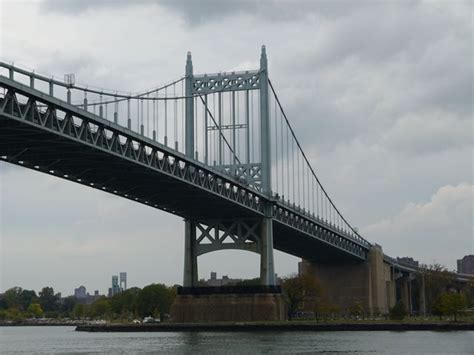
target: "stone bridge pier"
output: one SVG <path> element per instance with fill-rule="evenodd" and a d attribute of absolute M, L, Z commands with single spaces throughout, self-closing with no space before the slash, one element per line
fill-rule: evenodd
<path fill-rule="evenodd" d="M 302 272 L 307 272 L 316 277 L 321 284 L 326 299 L 339 309 L 342 314 L 349 313 L 351 308 L 356 305 L 362 306 L 366 314 L 372 316 L 380 314 L 387 314 L 390 308 L 394 306 L 396 302 L 396 289 L 394 273 L 390 265 L 384 262 L 382 249 L 379 245 L 375 245 L 370 248 L 367 260 L 362 262 L 345 262 L 340 260 L 332 262 L 327 262 L 323 263 L 314 261 L 304 260 L 302 264 Z"/>
<path fill-rule="evenodd" d="M 301 272 L 308 273 L 315 276 L 322 286 L 324 298 L 338 308 L 341 314 L 349 314 L 352 307 L 357 305 L 362 307 L 366 315 L 372 316 L 388 314 L 390 310 L 398 301 L 402 302 L 408 314 L 418 313 L 425 314 L 426 310 L 424 274 L 419 272 L 402 270 L 384 261 L 382 248 L 378 245 L 373 245 L 369 251 L 367 260 L 362 262 L 346 261 L 337 260 L 323 263 L 315 261 L 303 260 Z"/>

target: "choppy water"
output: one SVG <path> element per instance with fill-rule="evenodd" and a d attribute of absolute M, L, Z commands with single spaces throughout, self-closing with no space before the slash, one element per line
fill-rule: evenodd
<path fill-rule="evenodd" d="M 444 332 L 430 332 L 420 331 L 390 332 L 386 331 L 368 332 L 240 332 L 233 333 L 205 332 L 131 333 L 93 333 L 75 332 L 73 327 L 0 327 L 0 354 L 29 354 L 36 353 L 49 354 L 72 353 L 119 353 L 136 354 L 140 353 L 217 354 L 254 354 L 258 353 L 299 354 L 463 354 L 474 354 L 474 331 Z"/>

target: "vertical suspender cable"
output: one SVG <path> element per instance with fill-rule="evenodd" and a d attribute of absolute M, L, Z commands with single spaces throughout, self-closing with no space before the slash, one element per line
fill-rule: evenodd
<path fill-rule="evenodd" d="M 198 122 L 198 118 L 197 101 L 197 97 L 198 96 L 194 97 L 194 139 L 195 159 L 198 160 L 199 160 L 199 155 L 198 150 L 199 152 L 198 137 L 198 126 L 199 128 Z"/>
<path fill-rule="evenodd" d="M 203 129 L 204 139 L 204 149 L 205 159 L 204 157 L 205 164 L 209 164 L 208 149 L 208 96 L 206 93 L 204 97 L 205 102 L 204 107 L 204 125 Z"/>
<path fill-rule="evenodd" d="M 142 97 L 140 101 L 141 105 L 141 119 L 140 134 L 143 135 L 144 135 L 144 110 L 143 99 Z"/>
<path fill-rule="evenodd" d="M 282 190 L 282 201 L 284 201 L 285 192 L 284 179 L 284 160 L 285 162 L 284 155 L 284 150 L 283 131 L 283 120 L 282 115 L 280 110 L 280 142 L 281 152 L 280 150 L 281 156 L 281 170 Z"/>
<path fill-rule="evenodd" d="M 173 121 L 174 130 L 175 150 L 179 151 L 178 138 L 178 115 L 177 111 L 178 107 L 178 103 L 176 97 L 176 84 L 173 84 L 173 94 L 174 98 L 173 103 L 173 109 L 174 123 Z"/>
<path fill-rule="evenodd" d="M 229 120 L 229 124 L 231 127 L 232 123 L 232 96 L 230 92 L 229 93 L 229 117 L 228 115 Z M 232 146 L 234 143 L 233 141 L 232 144 L 227 145 L 229 152 L 229 165 L 232 165 L 233 163 L 233 148 Z M 230 140 L 233 137 L 229 137 L 229 142 Z"/>
<path fill-rule="evenodd" d="M 131 111 L 130 102 L 130 98 L 128 98 L 127 101 L 127 128 L 130 129 L 131 129 Z"/>
<path fill-rule="evenodd" d="M 240 101 L 239 97 L 240 95 L 238 91 L 236 93 L 236 123 L 238 127 L 240 123 Z M 236 137 L 237 141 L 236 145 L 234 149 L 235 153 L 239 158 L 240 156 L 240 134 L 241 132 L 239 128 L 238 131 L 236 126 L 237 133 Z"/>
<path fill-rule="evenodd" d="M 231 99 L 232 127 L 232 141 L 233 158 L 232 160 L 234 166 L 237 162 L 236 158 L 236 119 L 235 96 L 235 91 L 232 91 L 231 95 Z"/>
<path fill-rule="evenodd" d="M 277 109 L 276 100 L 274 100 L 274 116 L 270 123 L 273 123 L 275 130 L 275 140 L 274 144 L 275 156 L 275 162 L 276 182 L 275 189 L 276 195 L 279 191 L 279 183 L 278 170 L 279 172 L 278 165 L 278 154 L 277 143 L 278 139 L 277 126 L 277 121 L 276 116 L 277 118 Z"/>
<path fill-rule="evenodd" d="M 295 172 L 294 165 L 295 160 L 294 151 L 294 139 L 292 139 L 292 160 L 291 158 L 292 166 L 292 173 L 291 177 L 292 181 L 292 196 L 293 204 L 294 206 L 296 201 L 295 186 Z"/>
<path fill-rule="evenodd" d="M 146 131 L 147 133 L 147 137 L 149 137 L 149 131 L 150 127 L 149 116 L 150 112 L 149 103 L 150 102 L 149 98 L 149 94 L 147 94 L 147 127 Z"/>
<path fill-rule="evenodd" d="M 300 190 L 301 184 L 300 180 L 299 167 L 299 151 L 300 150 L 296 149 L 297 167 L 297 189 L 298 187 L 297 202 L 298 206 L 300 206 Z"/>
<path fill-rule="evenodd" d="M 218 155 L 217 150 L 216 133 L 215 135 L 216 130 L 214 130 L 212 131 L 213 153 L 213 161 L 215 166 L 216 164 L 217 159 Z M 215 101 L 216 95 L 215 93 L 212 95 L 213 99 L 213 117 L 216 117 L 216 103 Z M 216 126 L 215 128 L 217 128 Z"/>
<path fill-rule="evenodd" d="M 302 199 L 303 211 L 305 211 L 306 203 L 306 199 L 305 192 L 306 194 L 305 187 L 305 163 L 303 157 L 301 162 L 302 164 Z"/>
<path fill-rule="evenodd" d="M 245 90 L 245 97 L 246 97 L 245 101 L 246 109 L 245 107 L 246 119 L 246 160 L 247 164 L 250 164 L 250 121 L 249 114 L 250 116 L 249 107 L 249 90 Z"/>
<path fill-rule="evenodd" d="M 137 133 L 141 132 L 140 131 L 140 106 L 139 99 L 136 100 L 137 104 Z"/>
<path fill-rule="evenodd" d="M 181 119 L 182 125 L 182 130 L 181 128 L 182 134 L 182 138 L 183 146 L 184 148 L 185 136 L 185 122 L 184 124 L 185 118 L 185 99 L 181 99 L 181 113 L 182 121 Z M 184 85 L 185 79 L 181 80 L 181 97 L 183 98 L 185 95 L 185 90 Z M 197 107 L 195 104 L 195 108 L 194 111 L 196 112 Z M 195 132 L 197 127 L 198 126 L 195 126 Z"/>
<path fill-rule="evenodd" d="M 164 116 L 165 114 L 164 121 L 164 143 L 166 147 L 168 144 L 168 126 L 167 107 L 168 99 L 167 90 L 167 86 L 165 89 L 165 93 L 164 112 Z"/>
<path fill-rule="evenodd" d="M 222 136 L 221 138 L 222 132 L 222 92 L 219 92 L 218 95 L 218 152 L 219 150 L 218 158 L 219 166 L 223 165 L 223 161 L 222 140 Z"/>
<path fill-rule="evenodd" d="M 152 113 L 153 119 L 153 140 L 157 141 L 156 140 L 156 107 L 158 102 L 157 100 L 153 100 L 153 115 Z M 155 92 L 155 99 L 157 96 L 157 92 Z"/>
<path fill-rule="evenodd" d="M 290 162 L 289 149 L 289 131 L 287 127 L 286 130 L 286 152 L 287 170 L 287 174 L 286 178 L 287 182 L 287 200 L 289 203 L 290 197 L 290 171 L 289 166 Z"/>
<path fill-rule="evenodd" d="M 159 127 L 160 124 L 159 119 L 160 115 L 159 111 L 160 107 L 159 106 L 160 100 L 157 100 L 156 104 L 157 104 L 156 126 L 157 130 L 157 141 L 159 141 L 159 135 L 160 131 L 161 131 Z M 157 91 L 157 99 L 159 95 Z"/>
<path fill-rule="evenodd" d="M 255 163 L 255 158 L 254 154 L 255 150 L 251 148 L 255 146 L 254 137 L 254 128 L 255 124 L 254 119 L 255 121 L 254 108 L 254 94 L 253 90 L 250 94 L 251 96 L 250 95 L 251 102 L 250 100 L 251 112 L 250 110 L 251 116 L 250 121 L 251 126 L 250 130 L 251 138 L 251 145 L 250 143 L 249 148 L 251 151 L 251 161 Z"/>

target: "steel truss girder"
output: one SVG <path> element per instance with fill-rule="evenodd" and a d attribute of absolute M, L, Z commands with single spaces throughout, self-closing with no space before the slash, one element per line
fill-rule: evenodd
<path fill-rule="evenodd" d="M 192 93 L 201 95 L 221 92 L 259 89 L 260 84 L 259 71 L 247 71 L 249 72 L 237 73 L 223 73 L 213 74 L 195 75 L 193 78 Z"/>
<path fill-rule="evenodd" d="M 224 171 L 228 175 L 232 176 L 238 180 L 242 184 L 255 190 L 260 192 L 262 191 L 261 184 L 261 163 L 251 163 L 249 164 L 221 165 L 217 166 L 218 169 Z"/>
<path fill-rule="evenodd" d="M 259 218 L 264 215 L 263 206 L 269 200 L 264 195 L 244 186 L 241 182 L 228 176 L 214 168 L 202 164 L 158 143 L 120 126 L 37 90 L 0 76 L 0 87 L 6 91 L 6 95 L 0 99 L 0 120 L 11 120 L 22 124 L 21 133 L 28 133 L 27 125 L 32 131 L 40 131 L 63 138 L 61 145 L 82 143 L 86 148 L 108 153 L 112 157 L 136 164 L 137 168 L 149 169 L 150 173 L 156 172 L 210 193 L 217 199 L 229 201 L 243 207 L 252 214 Z M 366 259 L 369 244 L 329 225 L 323 221 L 308 217 L 299 211 L 288 208 L 275 201 L 271 200 L 273 204 L 273 218 L 275 222 L 281 223 L 295 230 L 306 234 L 324 243 L 328 244 L 360 259 Z M 149 196 L 140 196 L 132 194 L 130 190 L 117 189 L 112 192 L 106 185 L 107 179 L 101 182 L 89 181 L 80 175 L 91 169 L 85 166 L 73 174 L 66 171 L 53 170 L 57 159 L 52 159 L 48 166 L 36 166 L 34 161 L 26 161 L 22 159 L 21 149 L 18 157 L 0 156 L 1 160 L 26 167 L 112 193 L 143 204 L 149 205 L 176 214 L 173 205 L 166 207 L 149 204 Z M 26 103 L 20 103 L 16 95 L 21 95 L 27 98 Z M 59 148 L 52 143 L 51 152 Z M 15 144 L 21 146 L 22 141 L 15 141 Z"/>
<path fill-rule="evenodd" d="M 251 251 L 256 253 L 260 253 L 260 222 L 257 220 L 231 219 L 233 220 L 210 220 L 203 222 L 196 223 L 196 252 L 197 256 L 217 250 L 236 249 Z"/>
<path fill-rule="evenodd" d="M 364 240 L 357 241 L 351 238 L 348 238 L 342 235 L 342 232 L 322 221 L 318 223 L 311 219 L 295 213 L 291 210 L 281 205 L 273 205 L 273 219 L 278 222 L 315 237 L 332 246 L 340 249 L 353 255 L 363 259 L 367 259 L 367 252 L 370 247 Z"/>
<path fill-rule="evenodd" d="M 36 126 L 67 138 L 75 140 L 85 144 L 139 164 L 143 166 L 208 191 L 217 196 L 231 201 L 249 209 L 259 214 L 263 214 L 262 198 L 259 194 L 251 191 L 219 173 L 211 170 L 177 152 L 173 152 L 162 145 L 134 133 L 66 103 L 4 78 L 0 76 L 0 87 L 8 90 L 0 107 L 0 115 L 9 119 L 17 120 Z M 20 104 L 17 99 L 17 93 L 28 98 L 27 104 Z M 46 106 L 45 112 L 40 112 L 37 107 L 38 102 Z M 61 119 L 57 114 L 58 110 L 65 115 Z"/>

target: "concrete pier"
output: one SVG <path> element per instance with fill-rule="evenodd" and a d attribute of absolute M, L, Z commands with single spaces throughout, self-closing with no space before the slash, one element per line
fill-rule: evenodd
<path fill-rule="evenodd" d="M 344 263 L 339 260 L 332 263 L 320 263 L 313 261 L 303 261 L 303 272 L 308 272 L 316 277 L 320 282 L 326 297 L 330 301 L 339 308 L 341 313 L 348 312 L 350 308 L 357 304 L 361 305 L 367 315 L 387 314 L 389 310 L 395 303 L 396 296 L 395 291 L 395 284 L 389 265 L 384 263 L 382 249 L 379 245 L 375 245 L 370 249 L 367 261 L 361 262 L 350 262 Z"/>
<path fill-rule="evenodd" d="M 171 309 L 171 322 L 182 323 L 211 322 L 243 322 L 266 321 L 277 321 L 286 320 L 287 316 L 286 308 L 282 297 L 280 288 L 276 286 L 257 286 L 253 287 L 214 287 L 182 288 L 178 289 L 178 294 Z"/>

